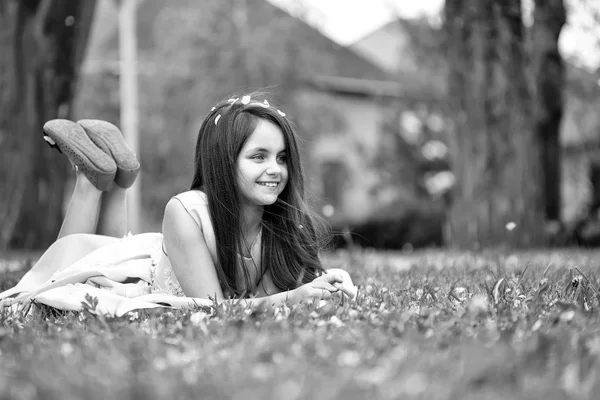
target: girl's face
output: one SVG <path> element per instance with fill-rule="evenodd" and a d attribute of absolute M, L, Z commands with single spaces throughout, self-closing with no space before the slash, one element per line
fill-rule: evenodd
<path fill-rule="evenodd" d="M 249 137 L 239 153 L 236 164 L 237 176 L 237 182 L 241 196 L 241 203 L 261 206 L 273 204 L 286 186 L 288 178 L 288 171 L 284 136 L 280 128 L 269 121 L 261 119 L 255 130 Z"/>

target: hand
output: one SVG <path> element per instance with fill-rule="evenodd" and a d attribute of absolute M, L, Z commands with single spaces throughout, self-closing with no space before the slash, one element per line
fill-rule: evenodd
<path fill-rule="evenodd" d="M 301 301 L 319 299 L 327 299 L 331 298 L 333 294 L 340 290 L 331 283 L 339 283 L 335 277 L 332 276 L 327 279 L 321 279 L 321 277 L 317 278 L 311 282 L 303 285 L 291 291 L 289 299 L 293 303 L 297 303 Z"/>
<path fill-rule="evenodd" d="M 352 300 L 356 298 L 358 289 L 354 285 L 352 280 L 349 274 L 345 270 L 336 268 L 327 270 L 324 274 L 315 279 L 315 281 L 318 280 L 325 281 L 330 283 L 340 291 L 340 293 L 343 293 L 348 296 Z"/>

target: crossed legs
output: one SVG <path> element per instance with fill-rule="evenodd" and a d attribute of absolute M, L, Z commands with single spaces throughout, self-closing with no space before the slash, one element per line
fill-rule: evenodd
<path fill-rule="evenodd" d="M 58 235 L 58 239 L 69 235 L 81 233 L 94 234 L 116 237 L 122 237 L 127 233 L 126 190 L 113 183 L 106 191 L 98 190 L 81 172 L 77 170 L 75 188 L 67 209 L 64 220 Z"/>
<path fill-rule="evenodd" d="M 48 281 L 55 273 L 68 267 L 83 257 L 100 248 L 116 241 L 127 234 L 126 192 L 136 179 L 140 166 L 136 157 L 126 144 L 118 128 L 108 122 L 99 120 L 82 120 L 77 123 L 62 119 L 48 121 L 44 126 L 44 138 L 51 147 L 57 148 L 70 160 L 76 175 L 76 183 L 57 239 L 46 251 L 15 287 L 1 293 L 2 298 L 12 297 L 20 293 L 27 292 Z"/>
<path fill-rule="evenodd" d="M 83 257 L 100 248 L 117 240 L 125 235 L 127 227 L 125 196 L 126 190 L 115 185 L 111 185 L 107 190 L 103 191 L 96 188 L 87 178 L 84 174 L 77 170 L 75 187 L 57 239 L 44 253 L 32 268 L 23 277 L 16 287 L 3 294 L 7 295 L 29 291 L 48 281 L 55 273 L 68 267 Z"/>
<path fill-rule="evenodd" d="M 108 122 L 99 120 L 82 120 L 77 123 L 66 120 L 51 120 L 44 125 L 46 140 L 54 147 L 58 147 L 69 159 L 76 174 L 76 183 L 56 242 L 48 248 L 38 263 L 60 265 L 69 264 L 100 247 L 126 235 L 127 231 L 127 219 L 126 196 L 127 188 L 133 184 L 139 169 L 139 162 L 126 144 L 118 128 Z"/>

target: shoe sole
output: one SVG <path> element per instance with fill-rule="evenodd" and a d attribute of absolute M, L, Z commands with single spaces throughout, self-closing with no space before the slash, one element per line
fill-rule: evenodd
<path fill-rule="evenodd" d="M 117 172 L 115 177 L 115 181 L 117 185 L 123 188 L 129 188 L 134 182 L 140 169 L 140 164 L 136 156 L 131 150 L 125 141 L 121 131 L 114 124 L 102 120 L 84 119 L 76 122 L 85 129 L 85 131 L 94 144 L 103 151 L 114 159 L 117 167 Z"/>
<path fill-rule="evenodd" d="M 106 154 L 91 141 L 82 127 L 72 121 L 63 119 L 55 119 L 49 121 L 44 124 L 43 129 L 44 133 L 52 139 L 61 151 L 68 157 L 96 188 L 100 190 L 106 190 L 114 178 L 117 171 L 117 167 L 113 159 Z"/>

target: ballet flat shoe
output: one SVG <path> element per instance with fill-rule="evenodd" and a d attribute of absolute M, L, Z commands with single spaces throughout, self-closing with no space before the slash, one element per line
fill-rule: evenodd
<path fill-rule="evenodd" d="M 83 119 L 76 122 L 85 129 L 85 131 L 94 144 L 103 151 L 114 159 L 117 167 L 117 171 L 115 177 L 115 183 L 122 188 L 128 188 L 133 185 L 140 169 L 140 164 L 136 156 L 126 143 L 120 130 L 113 124 L 103 120 L 91 119 Z"/>
<path fill-rule="evenodd" d="M 43 127 L 44 138 L 51 147 L 56 147 L 61 153 L 65 154 L 76 168 L 81 171 L 94 186 L 100 190 L 106 190 L 113 180 L 117 171 L 117 167 L 113 159 L 94 144 L 81 126 L 72 121 L 64 119 L 54 119 L 45 123 Z"/>

